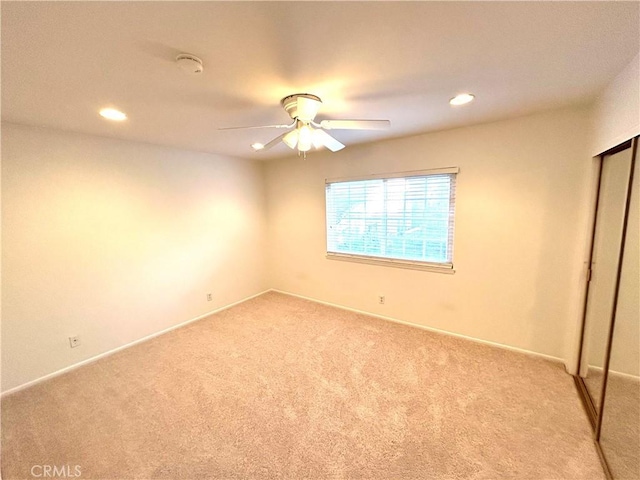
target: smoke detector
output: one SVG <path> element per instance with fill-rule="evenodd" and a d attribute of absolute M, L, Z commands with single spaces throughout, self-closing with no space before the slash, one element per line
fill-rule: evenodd
<path fill-rule="evenodd" d="M 201 59 L 191 54 L 181 53 L 176 58 L 176 62 L 183 72 L 189 75 L 195 75 L 199 74 L 203 72 L 203 63 Z"/>

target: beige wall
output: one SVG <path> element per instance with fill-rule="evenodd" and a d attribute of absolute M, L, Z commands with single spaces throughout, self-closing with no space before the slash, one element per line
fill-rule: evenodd
<path fill-rule="evenodd" d="M 620 144 L 629 139 L 640 134 L 640 55 L 637 55 L 622 72 L 616 76 L 599 96 L 595 103 L 594 116 L 592 155 L 596 156 L 605 151 Z"/>
<path fill-rule="evenodd" d="M 264 257 L 265 218 L 262 166 L 255 162 L 51 130 L 4 124 L 2 130 L 2 387 L 4 391 L 265 290 Z M 82 345 L 71 350 L 67 336 L 80 335 Z M 208 292 L 214 294 L 211 303 L 205 299 Z"/>
<path fill-rule="evenodd" d="M 338 153 L 315 152 L 305 160 L 295 158 L 272 161 L 266 167 L 269 228 L 269 284 L 273 288 L 409 322 L 565 359 L 573 355 L 573 330 L 580 303 L 580 284 L 583 280 L 584 238 L 588 216 L 591 164 L 589 160 L 589 109 L 571 108 L 493 123 L 360 146 L 351 146 Z M 460 166 L 457 188 L 454 275 L 329 260 L 325 258 L 324 179 L 329 178 L 445 167 Z M 377 303 L 378 293 L 387 296 L 384 306 Z"/>

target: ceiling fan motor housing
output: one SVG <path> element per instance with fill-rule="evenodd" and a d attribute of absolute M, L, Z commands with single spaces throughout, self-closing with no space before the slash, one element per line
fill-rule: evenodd
<path fill-rule="evenodd" d="M 303 122 L 308 123 L 314 119 L 322 103 L 321 99 L 317 96 L 310 94 L 302 93 L 304 94 L 295 94 L 284 97 L 281 101 L 282 106 L 292 119 L 297 119 Z"/>

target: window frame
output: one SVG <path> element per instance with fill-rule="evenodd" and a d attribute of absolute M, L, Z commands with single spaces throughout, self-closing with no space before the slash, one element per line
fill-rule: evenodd
<path fill-rule="evenodd" d="M 347 253 L 333 252 L 329 251 L 329 221 L 327 207 L 327 185 L 335 183 L 363 181 L 369 180 L 419 177 L 448 174 L 453 174 L 455 183 L 454 191 L 452 195 L 454 202 L 453 212 L 449 217 L 449 229 L 454 231 L 451 234 L 451 247 L 453 251 L 455 231 L 455 200 L 459 170 L 458 166 L 442 168 L 423 170 L 376 174 L 355 177 L 325 178 L 325 250 L 327 259 L 377 265 L 429 271 L 448 274 L 454 274 L 453 253 L 450 262 L 430 262 L 418 260 L 414 260 Z"/>

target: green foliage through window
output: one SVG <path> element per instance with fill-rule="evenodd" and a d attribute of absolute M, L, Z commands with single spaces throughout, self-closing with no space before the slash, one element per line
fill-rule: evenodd
<path fill-rule="evenodd" d="M 326 185 L 327 253 L 333 253 L 443 264 L 452 264 L 454 207 L 455 201 L 455 173 L 371 179 L 365 180 L 330 182 Z"/>

